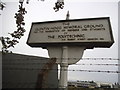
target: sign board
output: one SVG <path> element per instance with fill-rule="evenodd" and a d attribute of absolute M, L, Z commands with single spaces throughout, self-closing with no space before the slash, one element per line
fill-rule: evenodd
<path fill-rule="evenodd" d="M 39 47 L 46 48 L 48 46 L 61 46 L 65 45 L 70 46 L 68 45 L 79 46 L 86 46 L 87 48 L 100 47 L 110 47 L 114 42 L 111 27 L 110 22 L 110 18 L 108 17 L 104 17 L 102 18 L 98 18 L 80 19 L 66 20 L 50 21 L 42 22 L 32 23 L 32 24 L 28 39 L 27 44 L 31 46 L 32 47 Z"/>

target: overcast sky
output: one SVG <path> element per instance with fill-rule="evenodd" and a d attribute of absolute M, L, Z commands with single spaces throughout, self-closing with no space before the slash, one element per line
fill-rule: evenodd
<path fill-rule="evenodd" d="M 65 5 L 64 9 L 60 10 L 61 11 L 56 12 L 53 10 L 54 4 L 57 0 L 46 0 L 43 2 L 35 0 L 37 1 L 33 2 L 33 0 L 30 0 L 30 2 L 28 5 L 26 4 L 23 5 L 26 7 L 27 13 L 25 16 L 25 30 L 26 28 L 25 36 L 20 39 L 20 43 L 17 45 L 16 45 L 14 49 L 10 49 L 15 53 L 17 53 L 29 55 L 33 55 L 45 57 L 50 57 L 48 56 L 48 52 L 46 49 L 38 48 L 32 48 L 26 44 L 26 43 L 31 26 L 31 23 L 34 22 L 50 21 L 57 20 L 65 20 L 66 18 L 67 11 L 69 10 L 70 14 L 70 19 L 80 19 L 87 18 L 106 17 L 110 17 L 111 24 L 112 28 L 113 35 L 115 43 L 109 48 L 102 48 L 86 49 L 84 52 L 83 58 L 118 58 L 118 0 L 74 0 L 63 0 L 65 1 Z M 9 2 L 7 2 L 7 0 L 0 0 L 2 1 L 6 1 L 6 7 L 3 11 L 0 11 L 1 15 L 0 16 L 0 36 L 9 36 L 8 33 L 8 32 L 12 32 L 16 30 L 16 25 L 14 15 L 15 17 L 15 14 L 18 10 L 18 1 L 16 0 L 9 0 Z M 69 80 L 92 80 L 105 82 L 109 82 L 113 83 L 118 81 L 117 74 L 99 73 L 94 73 L 78 72 L 74 72 L 76 73 L 69 72 Z M 118 67 L 110 66 L 105 67 L 107 66 L 102 67 L 98 66 L 78 66 L 74 65 L 69 67 L 71 68 L 69 69 L 76 69 L 101 70 L 109 70 L 116 71 Z M 92 61 L 80 61 L 77 63 L 118 63 L 115 61 Z"/>

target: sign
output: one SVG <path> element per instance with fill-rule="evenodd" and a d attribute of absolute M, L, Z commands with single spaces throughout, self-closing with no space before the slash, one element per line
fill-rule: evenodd
<path fill-rule="evenodd" d="M 41 47 L 46 48 L 48 46 L 61 46 L 65 45 L 70 46 L 68 45 L 79 46 L 86 46 L 87 48 L 100 47 L 110 47 L 114 42 L 113 38 L 112 33 L 110 22 L 110 21 L 109 17 L 105 17 L 101 18 L 96 18 L 82 19 L 64 20 L 52 21 L 42 22 L 32 23 L 32 26 L 29 35 L 27 43 L 29 45 L 32 47 Z"/>

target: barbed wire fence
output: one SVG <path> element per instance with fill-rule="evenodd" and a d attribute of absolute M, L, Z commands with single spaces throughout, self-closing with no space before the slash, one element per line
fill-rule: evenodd
<path fill-rule="evenodd" d="M 75 65 L 81 65 L 84 66 L 82 65 L 89 66 L 120 66 L 120 64 L 89 64 L 80 63 L 76 64 L 72 64 Z M 46 63 L 6 63 L 3 65 L 37 65 L 44 64 Z"/>
<path fill-rule="evenodd" d="M 8 60 L 4 61 L 3 59 L 3 66 L 2 70 L 5 71 L 9 72 L 14 71 L 25 71 L 25 72 L 29 71 L 27 72 L 32 71 L 30 72 L 35 71 L 43 70 L 45 69 L 41 69 L 37 67 L 32 67 L 33 64 L 33 66 L 37 66 L 42 65 L 47 63 L 43 62 L 36 62 L 40 59 L 33 59 L 27 58 L 28 59 L 17 58 L 19 59 Z M 112 66 L 114 68 L 115 66 L 115 68 L 120 66 L 120 64 L 118 63 L 120 60 L 120 59 L 116 58 L 82 58 L 81 61 L 96 61 L 96 63 L 85 63 L 85 62 L 73 64 L 77 67 L 80 66 L 87 66 L 85 67 L 94 66 Z M 118 68 L 118 71 L 112 70 L 95 70 L 89 69 L 91 70 L 85 69 L 69 69 L 66 71 L 71 72 L 79 72 L 83 73 L 81 72 L 92 73 L 104 73 L 115 74 L 119 74 L 120 72 Z M 22 88 L 20 87 L 25 88 L 33 88 L 35 86 L 36 82 L 18 82 L 20 83 L 12 82 L 2 82 L 2 84 L 6 86 L 7 85 L 17 85 L 14 87 Z M 44 85 L 54 87 L 56 86 L 53 84 L 44 83 Z M 49 69 L 51 70 L 60 71 L 60 69 L 56 69 L 58 68 L 54 69 Z M 102 64 L 103 63 L 97 62 L 99 61 L 105 61 L 106 63 Z M 107 61 L 112 62 L 116 61 L 114 62 L 116 63 L 108 63 L 107 62 Z M 77 58 L 72 58 L 72 60 L 75 60 L 79 58 Z M 42 58 L 44 59 L 41 58 L 41 60 L 45 61 L 44 60 L 46 59 Z M 64 59 L 62 58 L 57 58 L 58 60 L 60 59 Z M 70 59 L 71 61 L 71 58 L 68 58 L 68 60 Z M 48 58 L 47 58 L 48 60 L 50 59 Z M 8 67 L 11 66 L 13 67 Z"/>
<path fill-rule="evenodd" d="M 14 66 L 13 65 L 22 66 L 26 65 L 24 66 L 29 65 L 35 65 L 33 66 L 37 65 L 46 64 L 43 62 L 38 62 L 40 63 L 36 62 L 31 63 L 27 62 L 28 63 L 24 62 L 26 63 L 22 62 L 23 63 L 17 62 L 12 62 L 8 60 L 8 62 L 7 60 L 4 64 L 4 66 L 10 65 Z M 103 63 L 105 64 L 97 63 L 98 64 L 94 63 L 96 64 L 90 63 L 89 64 L 83 63 L 77 63 L 72 65 L 81 66 L 110 66 L 119 67 L 120 65 L 119 63 L 112 63 L 114 64 L 108 63 Z M 120 73 L 120 71 L 109 71 L 95 70 L 89 70 L 75 69 L 68 69 L 68 71 L 79 72 L 95 72 L 110 73 Z M 118 61 L 116 62 L 120 61 L 120 59 L 114 58 L 82 58 L 81 60 L 85 61 L 89 60 L 102 61 Z M 39 70 L 39 68 L 22 68 L 24 67 L 20 68 L 21 67 L 16 68 L 12 67 L 13 68 L 3 68 L 3 70 L 23 70 L 27 71 L 34 70 Z M 26 61 L 30 61 L 31 60 L 32 62 L 32 59 L 28 59 L 30 58 L 26 59 Z M 15 61 L 18 61 L 23 59 L 15 59 Z M 72 58 L 73 61 L 74 60 L 79 59 L 77 58 Z M 60 59 L 64 59 L 62 58 L 56 58 L 59 60 Z M 38 59 L 33 59 L 33 61 L 37 60 Z M 71 59 L 71 58 L 68 58 L 68 60 Z M 52 69 L 52 70 L 56 70 L 56 69 Z M 61 69 L 57 69 L 59 71 Z"/>
<path fill-rule="evenodd" d="M 116 58 L 82 58 L 79 60 L 98 60 L 96 61 L 100 60 L 109 61 L 114 61 L 112 60 L 116 61 L 119 61 L 120 59 Z M 33 60 L 31 61 L 36 60 L 37 60 L 39 59 L 34 59 L 26 58 L 26 62 L 28 60 Z M 75 60 L 79 58 L 66 58 L 69 60 L 70 59 Z M 13 59 L 16 60 L 25 60 L 21 58 L 16 58 L 18 59 Z M 64 58 L 56 58 L 57 60 L 62 59 L 66 59 Z M 42 59 L 40 60 L 44 60 L 46 59 L 44 58 L 40 58 Z M 45 58 L 48 59 L 51 59 L 49 58 Z"/>

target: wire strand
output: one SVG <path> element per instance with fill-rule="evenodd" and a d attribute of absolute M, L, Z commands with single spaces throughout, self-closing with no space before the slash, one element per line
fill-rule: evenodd
<path fill-rule="evenodd" d="M 113 60 L 116 61 L 120 60 L 120 59 L 116 58 L 82 58 L 79 60 L 101 60 L 110 61 L 108 60 L 113 61 Z M 31 61 L 38 60 L 45 60 L 49 59 L 48 60 L 52 58 L 42 58 L 38 59 L 34 58 L 30 59 L 32 58 L 28 58 L 24 59 L 25 58 L 21 59 L 23 58 L 19 58 L 17 59 L 12 59 L 15 60 L 22 60 L 26 61 L 33 60 Z M 64 59 L 73 60 L 78 60 L 80 58 L 55 58 L 58 60 Z M 4 60 L 4 56 L 2 59 Z"/>
<path fill-rule="evenodd" d="M 78 72 L 96 72 L 109 73 L 120 73 L 120 71 L 109 71 L 95 70 L 89 70 L 75 69 L 71 69 L 65 70 L 67 69 L 62 69 L 62 70 L 67 71 L 71 72 L 69 71 Z M 5 70 L 9 71 L 16 70 L 16 71 L 19 70 L 29 71 L 40 70 L 45 70 L 47 69 L 34 68 L 3 68 L 3 72 Z M 59 71 L 60 69 L 49 69 L 55 71 Z"/>
<path fill-rule="evenodd" d="M 75 65 L 80 66 L 78 65 L 83 66 L 89 66 L 87 65 L 92 66 L 120 66 L 120 64 L 93 64 L 89 63 L 91 64 L 77 63 L 79 64 L 72 64 Z M 34 63 L 35 62 L 31 63 L 4 63 L 3 66 L 10 65 L 42 65 L 47 63 L 36 63 L 38 62 Z"/>

